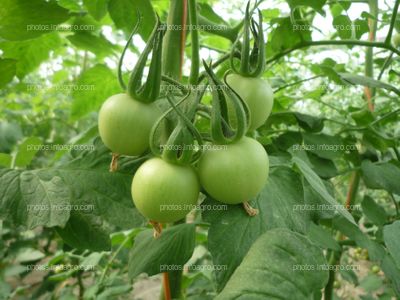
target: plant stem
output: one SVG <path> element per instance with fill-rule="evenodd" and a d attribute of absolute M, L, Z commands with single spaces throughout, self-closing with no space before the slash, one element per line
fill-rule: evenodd
<path fill-rule="evenodd" d="M 349 188 L 347 194 L 345 206 L 348 211 L 351 211 L 351 203 L 354 202 L 358 188 L 360 180 L 360 172 L 358 171 L 354 171 L 351 177 L 351 179 L 349 184 Z"/>
<path fill-rule="evenodd" d="M 386 36 L 385 43 L 388 45 L 390 45 L 396 20 L 400 3 L 400 0 L 396 0 L 393 10 L 392 18 L 391 19 L 390 25 L 387 37 Z"/>
<path fill-rule="evenodd" d="M 135 234 L 131 233 L 129 234 L 128 234 L 120 245 L 108 261 L 103 271 L 99 280 L 99 285 L 102 285 L 103 283 L 108 270 L 111 266 L 113 262 L 121 251 L 125 246 L 134 236 L 134 235 Z"/>
<path fill-rule="evenodd" d="M 164 38 L 163 53 L 163 74 L 171 77 L 176 80 L 180 79 L 180 77 L 182 66 L 182 62 L 181 58 L 182 48 L 185 44 L 184 41 L 182 44 L 182 32 L 184 29 L 182 26 L 183 4 L 184 0 L 170 0 L 169 12 L 167 22 L 167 31 Z"/>
<path fill-rule="evenodd" d="M 355 40 L 322 40 L 318 41 L 303 41 L 296 45 L 277 54 L 271 58 L 266 61 L 267 64 L 275 61 L 297 50 L 313 46 L 336 45 L 348 45 L 353 46 L 355 45 L 369 47 L 373 47 L 385 49 L 393 52 L 400 56 L 400 51 L 391 45 L 383 42 L 374 42 Z"/>
<path fill-rule="evenodd" d="M 279 87 L 275 90 L 274 89 L 274 93 L 279 92 L 279 91 L 284 89 L 288 87 L 294 86 L 308 81 L 314 80 L 314 79 L 322 77 L 322 75 L 318 75 L 308 78 L 293 82 L 293 83 L 286 84 Z"/>
<path fill-rule="evenodd" d="M 370 78 L 374 78 L 373 65 L 373 47 L 369 47 L 366 49 L 365 64 L 365 76 Z M 364 92 L 366 100 L 367 100 L 368 108 L 372 113 L 374 110 L 373 98 L 375 94 L 375 89 L 367 86 L 364 87 Z M 376 37 L 377 24 L 376 20 L 370 18 L 368 19 L 369 29 L 369 36 L 368 38 L 370 42 L 374 42 Z M 369 6 L 370 14 L 376 18 L 378 17 L 378 5 L 377 0 L 369 0 Z"/>
<path fill-rule="evenodd" d="M 199 37 L 197 29 L 198 25 L 198 18 L 197 13 L 196 0 L 189 0 L 189 12 L 191 29 L 190 34 L 191 32 L 191 50 L 192 48 L 191 57 L 191 68 L 189 80 L 189 83 L 194 85 L 197 84 L 198 79 L 199 75 L 200 62 L 199 53 Z"/>

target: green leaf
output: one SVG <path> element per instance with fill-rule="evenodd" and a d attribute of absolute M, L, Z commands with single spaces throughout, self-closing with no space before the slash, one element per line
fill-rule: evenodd
<path fill-rule="evenodd" d="M 400 178 L 400 168 L 397 164 L 389 162 L 379 163 L 373 163 L 365 159 L 362 163 L 361 168 L 364 182 L 368 188 L 375 189 L 383 189 L 391 193 L 394 193 L 400 195 L 400 184 L 399 186 Z"/>
<path fill-rule="evenodd" d="M 22 248 L 18 253 L 15 258 L 16 262 L 24 263 L 29 262 L 36 261 L 41 259 L 45 257 L 45 254 L 38 250 L 30 248 Z"/>
<path fill-rule="evenodd" d="M 368 33 L 369 31 L 368 21 L 364 19 L 357 19 L 354 21 L 354 25 L 356 37 L 358 39 L 360 39 L 364 33 Z"/>
<path fill-rule="evenodd" d="M 91 15 L 98 21 L 99 21 L 105 16 L 107 12 L 108 2 L 110 0 L 83 0 L 83 3 L 86 8 Z"/>
<path fill-rule="evenodd" d="M 363 233 L 358 226 L 351 222 L 341 216 L 335 216 L 332 223 L 333 227 L 341 232 L 350 239 L 355 241 L 358 246 L 362 248 L 367 248 L 369 257 L 373 261 L 381 261 L 385 257 L 386 253 L 384 248 L 377 242 L 370 239 L 367 234 Z"/>
<path fill-rule="evenodd" d="M 13 59 L 1 59 L 0 57 L 0 71 L 1 69 L 0 78 L 0 88 L 3 88 L 7 84 L 12 81 L 12 80 L 16 74 L 16 65 L 17 61 Z"/>
<path fill-rule="evenodd" d="M 294 115 L 300 127 L 301 127 L 307 131 L 314 132 L 318 132 L 322 130 L 324 126 L 324 121 L 320 118 L 313 116 L 296 112 L 294 112 Z"/>
<path fill-rule="evenodd" d="M 16 67 L 16 74 L 19 79 L 23 78 L 28 74 L 40 66 L 41 63 L 49 59 L 51 50 L 52 51 L 62 46 L 62 42 L 58 33 L 54 32 L 54 33 L 43 35 L 35 39 L 24 41 L 8 41 L 0 42 L 0 48 L 4 52 L 3 57 L 17 60 Z"/>
<path fill-rule="evenodd" d="M 293 157 L 292 160 L 296 165 L 304 176 L 313 189 L 325 200 L 327 204 L 335 208 L 335 211 L 339 212 L 343 216 L 352 223 L 354 223 L 354 220 L 352 216 L 344 207 L 344 206 L 339 204 L 328 192 L 322 181 L 318 176 L 303 160 L 298 157 Z"/>
<path fill-rule="evenodd" d="M 63 23 L 69 18 L 68 10 L 61 7 L 54 1 L 34 0 L 2 0 L 0 8 L 0 37 L 5 39 L 14 41 L 19 40 L 32 39 L 38 37 L 43 34 L 55 30 L 56 25 Z"/>
<path fill-rule="evenodd" d="M 272 8 L 270 9 L 263 9 L 262 12 L 263 19 L 264 21 L 276 18 L 280 16 L 280 10 L 277 8 Z"/>
<path fill-rule="evenodd" d="M 371 197 L 365 195 L 364 199 L 361 204 L 362 208 L 363 211 L 367 218 L 373 223 L 378 226 L 382 226 L 386 223 L 387 219 L 387 215 L 383 207 L 377 204 Z"/>
<path fill-rule="evenodd" d="M 400 90 L 393 86 L 384 82 L 367 77 L 353 74 L 343 73 L 338 73 L 344 81 L 345 82 L 352 85 L 360 85 L 369 87 L 374 88 L 380 88 L 397 93 L 395 94 L 400 95 Z"/>
<path fill-rule="evenodd" d="M 223 290 L 216 298 L 216 300 L 233 299 L 287 299 L 289 298 L 295 300 L 312 299 L 314 294 L 324 287 L 328 280 L 328 271 L 326 267 L 326 261 L 321 249 L 313 244 L 304 236 L 300 234 L 292 232 L 287 229 L 273 229 L 262 235 L 254 244 Z"/>
<path fill-rule="evenodd" d="M 142 273 L 146 273 L 150 276 L 164 272 L 174 270 L 183 270 L 183 266 L 190 258 L 194 250 L 195 242 L 195 228 L 194 224 L 181 224 L 170 227 L 163 231 L 159 238 L 153 238 L 153 229 L 148 229 L 138 234 L 135 240 L 134 246 L 130 252 L 129 265 L 128 264 L 130 278 L 134 278 Z"/>
<path fill-rule="evenodd" d="M 57 1 L 60 6 L 72 12 L 76 12 L 78 13 L 82 11 L 82 9 L 78 2 L 75 0 L 59 0 Z"/>
<path fill-rule="evenodd" d="M 15 156 L 14 165 L 17 167 L 25 167 L 29 165 L 39 150 L 39 148 L 42 144 L 41 139 L 37 137 L 29 137 L 24 140 L 18 147 L 17 152 Z"/>
<path fill-rule="evenodd" d="M 307 156 L 313 170 L 316 174 L 322 178 L 327 179 L 334 177 L 338 175 L 338 171 L 333 161 L 331 160 L 322 158 L 312 153 L 307 153 Z"/>
<path fill-rule="evenodd" d="M 4 122 L 0 122 L 0 152 L 4 152 L 8 153 L 12 151 L 13 148 L 17 141 L 23 138 L 22 130 L 19 124 L 14 122 L 12 123 Z"/>
<path fill-rule="evenodd" d="M 344 269 L 340 268 L 339 272 L 340 272 L 341 277 L 345 280 L 357 286 L 359 283 L 357 275 L 353 270 L 349 269 Z"/>
<path fill-rule="evenodd" d="M 103 146 L 91 151 L 85 152 L 73 160 L 53 168 L 41 169 L 29 171 L 0 169 L 0 218 L 6 218 L 13 223 L 31 228 L 38 226 L 54 227 L 58 225 L 57 230 L 65 242 L 78 249 L 88 249 L 99 251 L 110 249 L 110 234 L 118 229 L 127 229 L 143 225 L 144 220 L 134 207 L 130 193 L 132 175 L 121 173 L 109 173 L 108 166 L 110 157 L 107 149 Z"/>
<path fill-rule="evenodd" d="M 76 85 L 83 88 L 81 89 L 75 89 L 72 93 L 73 98 L 72 109 L 72 117 L 76 119 L 85 115 L 88 113 L 99 109 L 101 105 L 108 97 L 121 91 L 117 81 L 116 76 L 107 66 L 99 64 L 83 72 L 77 81 Z"/>
<path fill-rule="evenodd" d="M 137 21 L 137 11 L 138 9 L 141 16 L 142 22 L 139 28 L 139 33 L 145 41 L 147 40 L 151 33 L 155 25 L 156 20 L 155 17 L 155 13 L 151 4 L 149 0 L 109 0 L 108 9 L 110 15 L 117 28 L 124 30 L 128 35 L 133 30 L 134 26 Z"/>
<path fill-rule="evenodd" d="M 296 45 L 305 40 L 311 40 L 311 33 L 309 25 L 302 21 L 296 21 L 296 24 L 292 23 L 290 16 L 285 18 L 279 18 L 274 20 L 278 25 L 271 33 L 269 39 L 270 42 L 267 43 L 267 57 L 271 57 L 274 53 L 284 52 L 284 50 L 289 49 Z"/>
<path fill-rule="evenodd" d="M 329 249 L 336 251 L 341 251 L 341 248 L 337 241 L 332 237 L 332 233 L 328 231 L 321 226 L 319 226 L 313 223 L 310 223 L 308 235 L 309 239 L 314 243 L 324 249 L 326 248 Z"/>
<path fill-rule="evenodd" d="M 400 221 L 397 221 L 389 225 L 384 226 L 383 231 L 383 235 L 386 246 L 389 252 L 395 261 L 396 265 L 400 270 L 400 241 L 399 237 L 400 231 Z"/>
<path fill-rule="evenodd" d="M 352 36 L 352 30 L 353 26 L 352 22 L 348 16 L 346 15 L 341 15 L 339 16 L 338 16 L 333 19 L 333 25 L 336 30 L 337 31 L 340 38 L 343 39 L 350 39 Z"/>
<path fill-rule="evenodd" d="M 39 170 L 31 171 L 24 171 L 1 169 L 0 174 L 1 181 L 0 182 L 0 217 L 8 219 L 18 225 L 23 225 L 30 229 L 40 225 L 49 227 L 60 226 L 64 226 L 69 218 L 69 210 L 62 210 L 52 209 L 52 207 L 65 206 L 70 203 L 70 192 L 66 190 L 62 178 L 56 173 L 50 173 Z"/>
<path fill-rule="evenodd" d="M 113 53 L 114 45 L 110 42 L 102 35 L 98 36 L 92 34 L 88 32 L 76 32 L 75 34 L 67 36 L 67 38 L 75 47 L 92 52 L 93 53 L 100 58 L 102 58 Z"/>
<path fill-rule="evenodd" d="M 198 13 L 209 20 L 210 21 L 217 24 L 227 24 L 227 23 L 219 14 L 215 13 L 212 7 L 207 3 L 198 3 Z"/>
<path fill-rule="evenodd" d="M 374 274 L 370 274 L 365 277 L 365 279 L 364 277 L 360 283 L 360 288 L 361 288 L 367 292 L 372 292 L 377 290 L 381 288 L 383 284 L 382 278 Z"/>
<path fill-rule="evenodd" d="M 322 9 L 326 2 L 326 0 L 286 0 L 292 10 L 298 7 L 302 6 L 311 7 L 322 15 L 325 16 L 325 12 Z"/>
<path fill-rule="evenodd" d="M 344 152 L 344 146 L 343 142 L 339 136 L 333 136 L 325 134 L 315 134 L 306 132 L 301 134 L 303 135 L 305 149 L 313 153 L 322 158 L 327 159 L 336 159 L 342 156 Z"/>
<path fill-rule="evenodd" d="M 268 182 L 264 189 L 251 204 L 259 210 L 259 214 L 253 217 L 249 217 L 244 210 L 241 205 L 231 205 L 227 206 L 227 210 L 206 210 L 202 213 L 204 220 L 211 223 L 208 239 L 208 247 L 213 259 L 214 265 L 226 266 L 226 268 L 216 269 L 216 278 L 218 286 L 218 291 L 222 289 L 240 263 L 255 240 L 268 229 L 277 228 L 288 228 L 294 231 L 306 233 L 309 217 L 307 211 L 300 209 L 304 203 L 302 185 L 300 178 L 295 172 L 286 167 L 279 167 L 271 170 Z M 205 207 L 211 207 L 220 203 L 209 198 L 205 203 Z"/>
<path fill-rule="evenodd" d="M 0 166 L 9 168 L 11 167 L 12 157 L 10 154 L 2 153 L 0 153 Z"/>

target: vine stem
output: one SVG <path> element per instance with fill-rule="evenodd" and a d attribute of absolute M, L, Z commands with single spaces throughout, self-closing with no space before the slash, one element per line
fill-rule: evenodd
<path fill-rule="evenodd" d="M 400 0 L 396 0 L 393 10 L 393 12 L 389 29 L 387 36 L 385 40 L 385 43 L 389 45 L 391 44 L 391 41 L 395 24 L 397 16 L 400 3 Z"/>
<path fill-rule="evenodd" d="M 132 231 L 131 233 L 128 234 L 120 245 L 109 260 L 108 261 L 104 269 L 99 280 L 99 285 L 101 286 L 103 283 L 106 275 L 112 263 L 116 258 L 121 251 L 126 245 L 132 239 L 134 235 Z"/>
<path fill-rule="evenodd" d="M 191 29 L 190 27 L 191 39 L 191 68 L 190 72 L 189 83 L 194 85 L 197 84 L 198 79 L 199 75 L 200 62 L 199 53 L 199 37 L 197 29 L 198 27 L 198 18 L 196 4 L 196 0 L 189 0 L 189 11 L 190 21 Z"/>
<path fill-rule="evenodd" d="M 171 300 L 171 294 L 169 280 L 169 276 L 168 272 L 166 272 L 162 273 L 163 290 L 164 292 L 164 300 Z"/>
<path fill-rule="evenodd" d="M 180 55 L 180 62 L 179 79 L 183 79 L 182 78 L 184 59 L 185 50 L 186 36 L 187 14 L 188 12 L 188 0 L 182 0 L 183 2 L 182 22 L 181 40 Z"/>
<path fill-rule="evenodd" d="M 390 44 L 385 43 L 387 42 L 375 42 L 355 40 L 322 40 L 318 41 L 304 41 L 296 45 L 277 54 L 271 58 L 266 61 L 267 64 L 271 63 L 297 50 L 313 46 L 339 45 L 359 46 L 372 47 L 380 48 L 388 50 L 393 52 L 400 56 L 400 50 L 397 49 Z"/>

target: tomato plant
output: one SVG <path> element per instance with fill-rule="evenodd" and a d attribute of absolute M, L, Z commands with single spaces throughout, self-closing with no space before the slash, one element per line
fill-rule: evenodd
<path fill-rule="evenodd" d="M 0 8 L 0 299 L 276 299 L 398 299 L 400 295 L 400 128 L 399 85 L 400 81 L 399 16 L 400 0 L 311 1 L 145 0 L 2 0 Z"/>

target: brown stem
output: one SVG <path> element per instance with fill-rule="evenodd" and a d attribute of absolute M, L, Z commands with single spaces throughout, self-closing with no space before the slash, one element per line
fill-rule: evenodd
<path fill-rule="evenodd" d="M 164 300 L 171 300 L 171 293 L 170 289 L 169 276 L 168 272 L 164 272 L 163 274 L 162 272 L 162 279 L 164 295 Z"/>
<path fill-rule="evenodd" d="M 248 215 L 254 217 L 252 216 L 256 216 L 259 212 L 259 210 L 254 208 L 250 205 L 248 201 L 244 201 L 246 202 L 243 202 L 243 207 Z"/>
<path fill-rule="evenodd" d="M 150 219 L 149 223 L 153 226 L 154 231 L 153 232 L 153 237 L 156 239 L 160 237 L 162 232 L 162 224 L 158 222 L 154 221 L 151 221 Z"/>
<path fill-rule="evenodd" d="M 120 155 L 115 153 L 112 153 L 112 159 L 110 165 L 109 171 L 112 172 L 113 172 L 117 171 L 118 167 L 118 159 Z"/>

